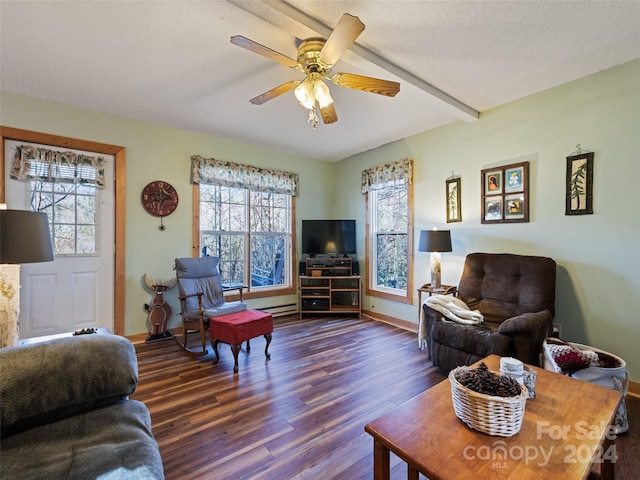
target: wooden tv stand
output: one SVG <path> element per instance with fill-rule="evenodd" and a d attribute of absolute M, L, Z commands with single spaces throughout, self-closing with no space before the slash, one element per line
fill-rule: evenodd
<path fill-rule="evenodd" d="M 299 276 L 300 319 L 305 314 L 332 314 L 336 313 L 351 314 L 357 314 L 358 319 L 361 315 L 361 276 L 352 274 L 352 260 L 348 258 L 339 258 L 323 257 L 321 258 L 307 258 L 306 263 L 306 275 Z"/>

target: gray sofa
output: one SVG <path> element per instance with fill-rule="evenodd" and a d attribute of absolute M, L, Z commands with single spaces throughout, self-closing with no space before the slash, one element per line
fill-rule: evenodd
<path fill-rule="evenodd" d="M 57 339 L 35 344 L 0 349 L 0 412 L 1 418 L 0 479 L 101 479 L 164 479 L 163 467 L 157 444 L 152 434 L 150 416 L 145 404 L 127 398 L 136 388 L 138 377 L 137 361 L 133 344 L 123 337 L 107 334 L 91 334 Z"/>

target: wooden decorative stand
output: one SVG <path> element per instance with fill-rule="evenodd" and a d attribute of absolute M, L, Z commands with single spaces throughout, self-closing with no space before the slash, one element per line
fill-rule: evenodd
<path fill-rule="evenodd" d="M 146 274 L 144 280 L 146 285 L 149 289 L 153 290 L 154 294 L 151 304 L 145 304 L 144 307 L 149 315 L 149 322 L 152 330 L 146 340 L 147 343 L 160 340 L 164 340 L 172 337 L 173 333 L 167 329 L 169 319 L 172 312 L 172 307 L 164 300 L 164 292 L 172 288 L 177 284 L 174 278 L 170 281 L 161 283 Z"/>

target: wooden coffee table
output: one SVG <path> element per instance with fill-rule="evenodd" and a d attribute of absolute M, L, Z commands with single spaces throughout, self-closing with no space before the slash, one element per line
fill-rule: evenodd
<path fill-rule="evenodd" d="M 620 392 L 544 370 L 535 367 L 537 378 L 535 390 L 538 397 L 527 401 L 521 430 L 511 437 L 491 436 L 469 428 L 456 417 L 453 408 L 449 381 L 445 380 L 367 425 L 364 430 L 374 437 L 374 479 L 389 480 L 390 452 L 395 454 L 408 464 L 408 479 L 417 480 L 420 472 L 431 480 L 464 478 L 485 479 L 521 479 L 526 478 L 565 479 L 587 479 L 593 464 L 600 464 L 602 478 L 613 479 L 615 458 L 615 436 L 609 428 L 622 397 Z M 491 355 L 483 360 L 492 371 L 499 371 L 499 356 Z"/>

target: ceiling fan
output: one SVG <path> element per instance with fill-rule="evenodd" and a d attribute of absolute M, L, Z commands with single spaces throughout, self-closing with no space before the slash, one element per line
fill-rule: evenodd
<path fill-rule="evenodd" d="M 240 35 L 232 36 L 231 43 L 261 55 L 305 74 L 304 80 L 291 80 L 273 88 L 251 99 L 251 104 L 260 105 L 292 90 L 301 105 L 309 110 L 309 121 L 315 129 L 319 120 L 315 108 L 319 108 L 324 124 L 331 124 L 338 120 L 329 88 L 322 79 L 327 79 L 339 86 L 392 97 L 400 91 L 400 83 L 354 74 L 340 72 L 334 74 L 330 71 L 334 65 L 364 30 L 365 26 L 358 17 L 345 13 L 327 39 L 313 37 L 302 41 L 297 52 L 296 60 Z"/>

